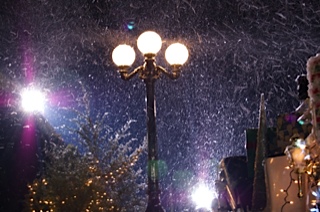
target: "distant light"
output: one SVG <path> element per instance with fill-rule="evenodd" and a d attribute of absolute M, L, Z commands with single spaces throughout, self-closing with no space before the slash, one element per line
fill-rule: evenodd
<path fill-rule="evenodd" d="M 213 200 L 215 196 L 215 192 L 211 191 L 210 190 L 209 188 L 202 184 L 196 189 L 192 195 L 192 200 L 196 203 L 196 207 L 197 209 L 201 208 L 205 208 L 208 210 L 212 209 L 211 208 L 211 205 Z"/>
<path fill-rule="evenodd" d="M 312 195 L 318 198 L 320 195 L 320 191 L 318 188 L 316 191 L 312 191 Z"/>
<path fill-rule="evenodd" d="M 134 29 L 135 28 L 135 24 L 134 21 L 130 21 L 127 25 L 127 29 L 130 31 Z"/>
<path fill-rule="evenodd" d="M 21 105 L 24 111 L 29 112 L 39 112 L 43 113 L 44 112 L 45 102 L 45 97 L 43 93 L 33 88 L 25 88 L 21 93 Z"/>

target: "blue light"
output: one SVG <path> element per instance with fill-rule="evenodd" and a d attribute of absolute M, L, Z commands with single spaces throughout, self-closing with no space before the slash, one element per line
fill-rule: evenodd
<path fill-rule="evenodd" d="M 131 31 L 132 30 L 135 28 L 135 24 L 134 21 L 130 21 L 127 25 L 127 29 Z"/>

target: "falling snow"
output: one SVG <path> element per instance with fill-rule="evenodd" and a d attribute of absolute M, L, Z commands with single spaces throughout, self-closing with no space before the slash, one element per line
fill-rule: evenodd
<path fill-rule="evenodd" d="M 139 34 L 146 30 L 153 30 L 159 33 L 163 40 L 162 52 L 157 56 L 157 62 L 161 65 L 169 68 L 164 59 L 164 49 L 175 40 L 185 44 L 190 52 L 189 60 L 183 68 L 182 76 L 174 81 L 163 77 L 156 83 L 157 115 L 157 128 L 160 156 L 165 165 L 161 181 L 164 207 L 169 207 L 169 192 L 174 190 L 179 193 L 176 176 L 184 176 L 191 180 L 182 185 L 187 190 L 200 179 L 210 181 L 216 177 L 218 162 L 226 156 L 245 155 L 245 129 L 257 127 L 260 96 L 264 92 L 269 126 L 274 126 L 274 120 L 278 114 L 293 111 L 299 104 L 297 99 L 295 79 L 299 74 L 306 73 L 306 60 L 320 51 L 320 1 L 298 1 L 272 0 L 268 1 L 238 0 L 231 1 L 211 0 L 194 1 L 188 0 L 135 1 L 131 0 L 116 1 L 106 0 L 53 1 L 41 0 L 14 1 L 4 0 L 0 10 L 0 59 L 1 95 L 11 100 L 4 101 L 2 96 L 0 103 L 7 106 L 15 103 L 12 99 L 18 95 L 20 89 L 30 83 L 44 90 L 49 98 L 45 116 L 67 141 L 73 135 L 68 133 L 70 121 L 73 117 L 72 109 L 81 110 L 85 106 L 81 105 L 84 88 L 92 104 L 92 114 L 108 114 L 109 125 L 117 128 L 130 119 L 137 120 L 131 132 L 142 142 L 145 132 L 145 86 L 138 78 L 127 82 L 121 80 L 111 59 L 111 52 L 118 44 L 126 43 L 136 47 L 135 43 Z M 137 56 L 135 67 L 141 64 L 143 56 Z"/>

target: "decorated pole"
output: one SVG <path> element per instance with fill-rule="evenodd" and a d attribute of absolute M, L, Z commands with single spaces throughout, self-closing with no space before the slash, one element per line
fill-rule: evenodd
<path fill-rule="evenodd" d="M 317 54 L 317 55 L 308 59 L 307 64 L 307 76 L 309 83 L 308 96 L 309 94 L 310 100 L 310 106 L 312 110 L 312 117 L 313 133 L 316 139 L 316 140 L 317 145 L 320 145 L 320 54 Z"/>
<path fill-rule="evenodd" d="M 253 193 L 252 194 L 252 211 L 262 211 L 266 206 L 266 189 L 263 162 L 266 156 L 266 133 L 267 129 L 266 122 L 266 114 L 265 107 L 264 94 L 261 94 L 260 106 L 259 117 L 259 121 L 257 141 L 255 160 L 254 167 Z"/>

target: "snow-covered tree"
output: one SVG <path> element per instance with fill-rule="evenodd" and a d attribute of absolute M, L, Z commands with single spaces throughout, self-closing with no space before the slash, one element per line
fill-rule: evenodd
<path fill-rule="evenodd" d="M 74 131 L 76 135 L 77 145 L 57 145 L 49 142 L 45 148 L 46 166 L 45 172 L 29 186 L 29 193 L 27 196 L 27 204 L 26 211 L 136 211 L 143 211 L 146 205 L 145 186 L 146 188 L 145 179 L 142 170 L 137 164 L 138 159 L 144 152 L 145 146 L 145 142 L 138 142 L 130 133 L 130 125 L 135 121 L 129 120 L 120 130 L 114 130 L 106 124 L 107 114 L 92 116 L 86 94 L 82 99 L 86 108 L 84 113 L 77 111 L 77 117 L 73 120 L 77 127 Z"/>

